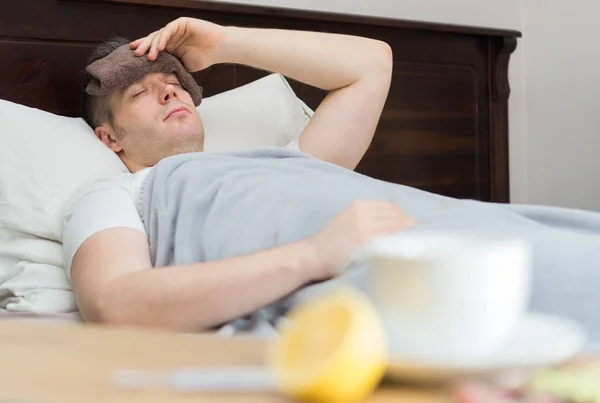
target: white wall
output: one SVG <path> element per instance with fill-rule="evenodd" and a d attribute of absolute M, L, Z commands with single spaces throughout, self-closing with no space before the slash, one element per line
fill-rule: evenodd
<path fill-rule="evenodd" d="M 600 14 L 600 2 L 596 0 L 579 0 L 575 3 L 568 0 L 523 0 L 523 29 L 525 33 L 525 100 L 529 187 L 528 197 L 531 202 L 589 209 L 600 211 L 600 26 L 597 19 Z"/>
<path fill-rule="evenodd" d="M 520 26 L 520 0 L 219 0 L 224 2 L 274 6 L 313 10 L 349 13 L 363 15 L 370 15 L 404 19 L 410 19 L 463 24 L 516 29 Z"/>

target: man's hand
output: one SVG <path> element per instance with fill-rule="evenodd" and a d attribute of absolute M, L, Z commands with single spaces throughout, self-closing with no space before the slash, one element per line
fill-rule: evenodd
<path fill-rule="evenodd" d="M 218 52 L 226 31 L 225 27 L 198 19 L 182 17 L 171 22 L 163 28 L 135 41 L 130 44 L 130 48 L 135 49 L 135 55 L 141 56 L 148 52 L 148 60 L 155 60 L 159 52 L 165 50 L 179 58 L 188 71 L 193 72 L 205 69 L 219 62 Z"/>
<path fill-rule="evenodd" d="M 324 280 L 335 276 L 339 265 L 355 248 L 368 242 L 376 237 L 391 234 L 417 225 L 416 221 L 405 213 L 401 208 L 391 202 L 371 201 L 356 201 L 343 211 L 322 230 L 307 241 L 314 248 L 319 265 L 315 267 L 319 272 L 314 276 L 316 280 Z"/>

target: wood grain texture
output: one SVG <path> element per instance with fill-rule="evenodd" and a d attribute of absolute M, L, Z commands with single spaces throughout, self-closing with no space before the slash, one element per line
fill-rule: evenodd
<path fill-rule="evenodd" d="M 294 29 L 342 33 L 372 37 L 388 42 L 394 51 L 394 68 L 392 86 L 374 139 L 365 157 L 356 170 L 373 177 L 454 197 L 503 202 L 508 201 L 508 102 L 510 91 L 507 73 L 511 54 L 517 43 L 518 32 L 490 29 L 377 18 L 191 0 L 21 0 L 3 4 L 0 22 L 0 98 L 68 116 L 79 116 L 86 59 L 96 45 L 115 35 L 136 39 L 183 15 L 201 18 L 225 25 Z M 236 88 L 269 74 L 246 66 L 218 65 L 194 74 L 208 96 Z M 327 93 L 322 90 L 291 80 L 292 89 L 312 108 L 316 109 Z"/>

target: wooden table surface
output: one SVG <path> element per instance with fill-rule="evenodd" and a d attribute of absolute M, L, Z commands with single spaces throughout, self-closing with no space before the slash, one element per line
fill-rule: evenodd
<path fill-rule="evenodd" d="M 160 331 L 104 327 L 89 325 L 40 324 L 0 321 L 0 401 L 18 401 L 24 403 L 139 402 L 223 402 L 266 403 L 285 402 L 289 400 L 276 394 L 179 394 L 159 389 L 143 391 L 121 390 L 111 383 L 111 375 L 115 370 L 126 369 L 166 370 L 182 367 L 189 367 L 263 365 L 267 342 L 245 339 L 219 339 L 206 335 L 181 335 Z M 366 401 L 372 403 L 440 403 L 446 400 L 442 392 L 394 388 L 390 386 L 381 388 Z"/>

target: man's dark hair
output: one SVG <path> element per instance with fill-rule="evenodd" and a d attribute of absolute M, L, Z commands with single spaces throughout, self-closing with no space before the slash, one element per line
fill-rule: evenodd
<path fill-rule="evenodd" d="M 82 115 L 84 119 L 93 129 L 105 123 L 114 124 L 114 116 L 109 101 L 109 96 L 92 96 L 86 93 L 84 86 L 83 94 L 82 109 Z M 118 48 L 131 42 L 130 40 L 122 37 L 114 37 L 99 45 L 90 56 L 88 60 L 88 65 L 107 56 Z M 89 83 L 92 78 L 88 73 L 88 78 L 85 86 Z"/>

